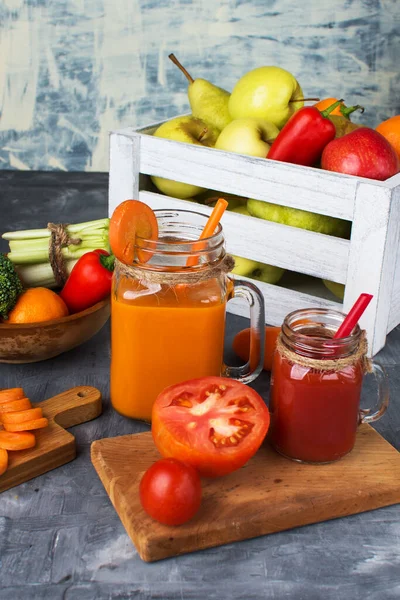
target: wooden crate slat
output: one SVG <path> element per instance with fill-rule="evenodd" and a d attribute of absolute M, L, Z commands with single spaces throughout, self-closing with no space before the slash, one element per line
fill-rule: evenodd
<path fill-rule="evenodd" d="M 266 160 L 198 146 L 191 144 L 184 144 L 147 135 L 141 135 L 140 150 L 140 171 L 145 174 L 156 175 L 209 188 L 315 212 L 345 219 L 352 221 L 355 192 L 357 180 L 353 178 L 309 168 Z"/>
<path fill-rule="evenodd" d="M 268 284 L 258 281 L 254 281 L 245 277 L 240 277 L 240 279 L 251 281 L 257 285 L 263 294 L 265 302 L 265 322 L 270 325 L 277 326 L 281 325 L 285 316 L 289 313 L 300 308 L 328 308 L 341 311 L 343 306 L 339 303 L 282 287 L 275 285 Z M 228 311 L 239 316 L 249 317 L 249 309 L 247 304 L 236 299 L 234 299 L 228 302 Z"/>
<path fill-rule="evenodd" d="M 342 283 L 346 282 L 349 247 L 349 241 L 271 222 L 226 211 L 223 217 L 223 222 L 226 245 L 228 252 L 242 257 L 277 266 L 294 271 L 304 273 Z M 198 211 L 209 215 L 212 208 L 175 199 L 152 192 L 140 191 L 139 198 L 154 209 L 169 209 L 174 208 Z M 249 232 L 251 232 L 251 243 L 249 243 Z M 279 238 L 279 245 L 275 242 Z"/>

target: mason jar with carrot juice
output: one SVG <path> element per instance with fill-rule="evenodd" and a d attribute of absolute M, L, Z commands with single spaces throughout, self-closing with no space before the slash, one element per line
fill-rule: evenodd
<path fill-rule="evenodd" d="M 132 263 L 116 261 L 112 293 L 111 392 L 112 405 L 118 412 L 128 417 L 150 421 L 153 403 L 160 392 L 166 387 L 188 379 L 214 375 L 232 376 L 246 383 L 252 380 L 261 372 L 263 358 L 264 320 L 263 297 L 252 283 L 234 281 L 227 275 L 232 266 L 232 258 L 226 254 L 222 226 L 218 225 L 211 236 L 198 241 L 208 217 L 197 212 L 174 210 L 156 210 L 157 238 L 147 239 L 136 235 Z M 252 362 L 240 367 L 229 367 L 223 364 L 226 302 L 234 295 L 246 299 L 250 305 L 253 355 Z"/>

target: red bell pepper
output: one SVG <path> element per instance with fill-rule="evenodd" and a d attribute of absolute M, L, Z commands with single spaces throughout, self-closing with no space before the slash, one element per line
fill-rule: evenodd
<path fill-rule="evenodd" d="M 60 294 L 71 313 L 79 312 L 88 308 L 107 297 L 111 292 L 111 284 L 114 265 L 114 256 L 101 249 L 98 249 L 84 254 L 74 266 Z"/>
<path fill-rule="evenodd" d="M 323 149 L 329 142 L 335 138 L 336 129 L 333 123 L 329 120 L 328 115 L 344 100 L 339 100 L 323 111 L 319 111 L 315 106 L 301 108 L 295 113 L 292 116 L 279 133 L 272 145 L 266 158 L 270 159 L 307 166 L 314 166 L 321 157 Z"/>

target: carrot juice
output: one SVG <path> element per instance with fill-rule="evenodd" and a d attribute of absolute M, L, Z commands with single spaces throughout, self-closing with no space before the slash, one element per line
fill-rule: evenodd
<path fill-rule="evenodd" d="M 165 387 L 187 379 L 221 374 L 224 341 L 226 300 L 216 279 L 197 284 L 171 287 L 161 285 L 157 292 L 144 295 L 139 283 L 134 288 L 131 281 L 120 282 L 118 297 L 112 293 L 112 350 L 111 373 L 111 397 L 114 408 L 123 415 L 150 421 L 152 405 L 157 396 Z"/>
<path fill-rule="evenodd" d="M 154 401 L 165 387 L 190 379 L 223 374 L 247 383 L 253 380 L 261 372 L 263 357 L 263 345 L 256 340 L 264 340 L 264 305 L 262 295 L 253 284 L 232 279 L 228 274 L 234 264 L 233 258 L 226 254 L 222 225 L 218 225 L 209 237 L 200 238 L 208 221 L 207 216 L 190 210 L 154 210 L 158 228 L 158 240 L 136 238 L 134 260 L 128 264 L 115 260 L 111 306 L 111 399 L 113 407 L 124 416 L 150 421 Z M 249 304 L 251 329 L 254 334 L 254 361 L 240 367 L 228 367 L 223 364 L 226 303 L 233 295 L 241 297 Z"/>

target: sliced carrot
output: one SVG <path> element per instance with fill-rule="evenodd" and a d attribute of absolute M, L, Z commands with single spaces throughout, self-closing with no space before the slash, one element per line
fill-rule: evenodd
<path fill-rule="evenodd" d="M 7 470 L 8 466 L 8 454 L 7 450 L 0 448 L 0 476 Z"/>
<path fill-rule="evenodd" d="M 3 404 L 7 402 L 21 399 L 25 397 L 24 389 L 20 388 L 9 388 L 11 389 L 6 389 L 0 390 L 0 404 Z"/>
<path fill-rule="evenodd" d="M 33 408 L 20 411 L 6 412 L 1 416 L 1 419 L 4 424 L 9 424 L 22 423 L 33 420 L 38 419 L 43 417 L 43 413 L 41 407 L 36 407 L 38 408 Z"/>
<path fill-rule="evenodd" d="M 0 433 L 0 448 L 10 451 L 14 451 L 26 449 L 34 447 L 36 443 L 36 439 L 34 434 L 30 432 L 26 431 L 19 433 L 14 433 L 2 430 Z"/>
<path fill-rule="evenodd" d="M 116 207 L 110 220 L 109 229 L 109 242 L 114 255 L 122 262 L 126 264 L 132 264 L 136 257 L 142 262 L 147 262 L 151 257 L 153 253 L 149 248 L 152 244 L 145 244 L 146 249 L 137 251 L 136 247 L 137 241 L 137 237 L 147 240 L 156 241 L 158 238 L 158 226 L 155 214 L 149 206 L 138 200 L 126 200 Z"/>
<path fill-rule="evenodd" d="M 22 398 L 22 399 L 9 402 L 4 404 L 0 404 L 0 420 L 2 414 L 15 411 L 20 411 L 32 408 L 30 400 L 27 398 Z"/>
<path fill-rule="evenodd" d="M 40 429 L 44 428 L 48 426 L 48 419 L 43 417 L 44 418 L 33 419 L 35 420 L 28 421 L 21 423 L 4 423 L 4 427 L 6 431 L 11 432 L 19 432 Z"/>

